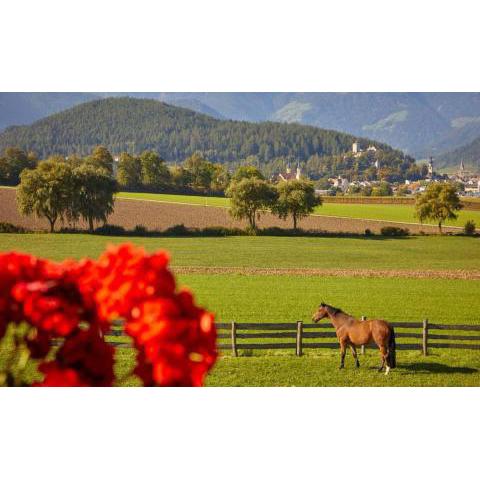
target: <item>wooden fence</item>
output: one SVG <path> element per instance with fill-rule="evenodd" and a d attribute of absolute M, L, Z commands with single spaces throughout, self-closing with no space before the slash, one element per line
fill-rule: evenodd
<path fill-rule="evenodd" d="M 338 349 L 339 345 L 332 325 L 328 323 L 305 323 L 300 321 L 288 323 L 216 323 L 219 341 L 218 348 L 222 350 L 231 350 L 233 356 L 238 356 L 238 350 L 277 349 L 289 349 L 294 350 L 297 356 L 301 356 L 304 349 L 316 349 L 321 348 Z M 397 350 L 420 350 L 426 357 L 431 349 L 436 348 L 480 350 L 480 334 L 465 334 L 464 332 L 480 332 L 480 325 L 434 324 L 425 319 L 421 322 L 388 322 L 395 328 L 396 346 Z M 107 336 L 118 337 L 124 335 L 121 322 L 114 322 L 114 328 Z M 128 347 L 132 345 L 119 339 L 110 338 L 109 343 L 121 347 Z M 315 339 L 330 339 L 333 341 L 315 341 Z M 255 343 L 254 340 L 267 340 L 267 342 Z M 406 339 L 411 343 L 403 343 L 401 339 Z M 222 340 L 230 341 L 222 344 Z M 361 351 L 365 352 L 365 345 Z"/>
<path fill-rule="evenodd" d="M 217 323 L 218 339 L 230 339 L 230 343 L 219 343 L 218 348 L 222 350 L 231 350 L 233 356 L 238 356 L 238 351 L 242 349 L 252 350 L 259 349 L 291 349 L 295 351 L 296 355 L 301 356 L 304 349 L 330 348 L 338 349 L 339 345 L 332 325 L 328 323 L 308 324 L 299 321 L 295 323 Z M 396 348 L 400 350 L 418 350 L 427 356 L 430 348 L 470 349 L 480 350 L 480 335 L 461 334 L 457 332 L 480 332 L 480 325 L 449 325 L 429 323 L 427 319 L 422 322 L 393 322 L 389 323 L 394 327 L 397 341 Z M 269 340 L 278 340 L 274 342 L 251 343 L 244 341 L 256 339 Z M 320 342 L 308 341 L 311 339 L 336 339 L 332 342 L 324 341 Z M 399 339 L 415 340 L 408 343 L 402 343 Z M 438 331 L 445 331 L 448 333 L 435 333 Z M 284 341 L 292 338 L 291 342 Z M 362 347 L 363 354 L 366 347 Z M 245 340 L 239 344 L 239 340 Z"/>

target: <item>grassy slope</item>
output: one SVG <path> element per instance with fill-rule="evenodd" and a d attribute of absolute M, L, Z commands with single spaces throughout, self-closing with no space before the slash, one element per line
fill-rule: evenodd
<path fill-rule="evenodd" d="M 261 237 L 174 238 L 109 237 L 81 234 L 0 234 L 0 251 L 20 250 L 57 260 L 67 257 L 75 257 L 88 256 L 96 259 L 108 243 L 118 243 L 128 241 L 143 245 L 149 250 L 166 249 L 171 253 L 173 265 L 192 266 L 223 266 L 323 268 L 414 269 L 480 269 L 480 242 L 477 238 L 428 236 L 409 237 L 404 239 L 358 238 Z"/>
<path fill-rule="evenodd" d="M 407 205 L 386 205 L 364 204 L 343 204 L 325 203 L 320 207 L 316 208 L 315 214 L 342 217 L 364 219 L 393 221 L 397 222 L 419 223 L 414 214 L 414 210 L 413 206 Z M 167 202 L 226 207 L 228 206 L 228 199 L 219 197 L 210 197 L 145 193 L 135 193 L 123 192 L 118 194 L 118 198 L 128 198 Z M 459 216 L 457 220 L 448 221 L 444 224 L 452 226 L 463 226 L 467 220 L 473 220 L 480 226 L 480 211 L 465 210 L 459 212 Z"/>

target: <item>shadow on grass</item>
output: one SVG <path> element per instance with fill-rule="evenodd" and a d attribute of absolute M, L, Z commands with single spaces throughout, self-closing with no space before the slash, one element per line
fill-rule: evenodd
<path fill-rule="evenodd" d="M 416 362 L 414 363 L 400 364 L 398 368 L 401 370 L 406 370 L 409 372 L 427 374 L 435 373 L 444 374 L 472 374 L 478 372 L 478 369 L 469 367 L 456 367 L 434 362 Z"/>

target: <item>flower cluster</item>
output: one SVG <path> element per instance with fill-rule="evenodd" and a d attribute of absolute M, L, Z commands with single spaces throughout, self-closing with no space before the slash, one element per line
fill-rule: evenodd
<path fill-rule="evenodd" d="M 177 291 L 174 277 L 168 268 L 169 256 L 163 252 L 147 255 L 143 249 L 127 244 L 107 249 L 98 260 L 67 261 L 59 264 L 16 253 L 0 255 L 0 340 L 5 334 L 8 324 L 27 323 L 30 327 L 23 340 L 30 357 L 40 361 L 38 369 L 43 375 L 43 380 L 35 385 L 48 386 L 108 386 L 114 383 L 114 348 L 104 340 L 112 321 L 121 318 L 125 319 L 125 333 L 131 336 L 137 352 L 137 363 L 134 372 L 147 386 L 199 386 L 203 384 L 205 376 L 216 360 L 216 334 L 212 315 L 196 305 L 189 291 Z"/>

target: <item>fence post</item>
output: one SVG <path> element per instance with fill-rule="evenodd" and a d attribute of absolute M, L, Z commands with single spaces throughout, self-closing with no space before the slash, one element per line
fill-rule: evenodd
<path fill-rule="evenodd" d="M 361 354 L 364 355 L 365 353 L 365 345 L 362 345 L 361 348 Z M 362 316 L 361 319 L 362 322 L 366 320 L 366 317 L 364 316 Z"/>
<path fill-rule="evenodd" d="M 303 321 L 297 321 L 296 340 L 296 355 L 301 357 L 303 353 L 302 349 L 303 345 L 302 346 L 303 332 Z"/>
<path fill-rule="evenodd" d="M 238 355 L 237 351 L 236 336 L 236 322 L 232 321 L 231 324 L 231 339 L 232 355 L 235 357 L 239 356 Z"/>
<path fill-rule="evenodd" d="M 422 352 L 424 356 L 428 356 L 428 319 L 424 319 L 423 321 L 422 338 Z"/>

